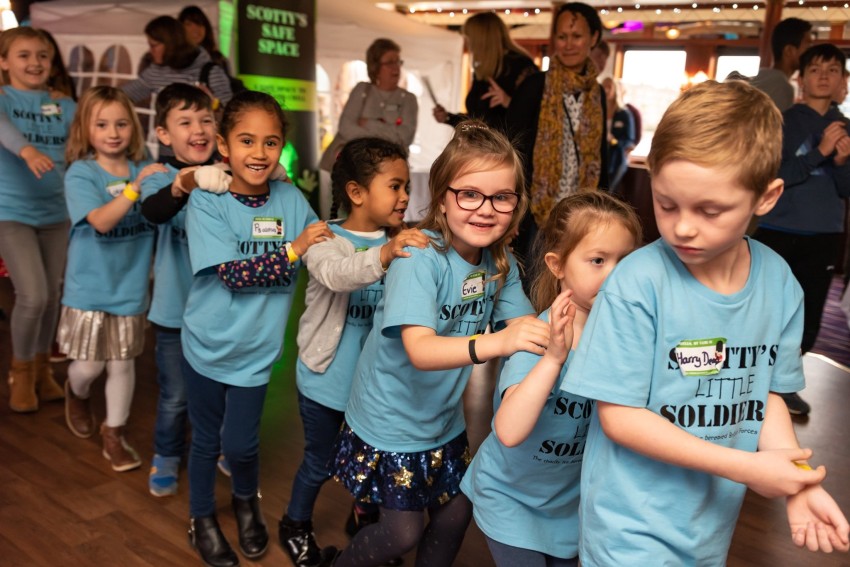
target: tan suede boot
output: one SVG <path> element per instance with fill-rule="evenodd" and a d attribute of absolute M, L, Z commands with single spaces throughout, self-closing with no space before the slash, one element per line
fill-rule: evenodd
<path fill-rule="evenodd" d="M 113 470 L 120 472 L 132 470 L 137 468 L 141 465 L 141 461 L 135 450 L 129 446 L 123 436 L 123 427 L 110 427 L 103 423 L 100 430 L 103 441 L 103 456 L 111 462 Z"/>
<path fill-rule="evenodd" d="M 12 411 L 23 413 L 30 412 L 34 412 L 38 410 L 38 399 L 36 395 L 35 388 L 34 361 L 23 361 L 12 358 L 12 361 L 8 379 L 10 394 L 9 406 Z"/>
<path fill-rule="evenodd" d="M 35 385 L 38 400 L 41 402 L 48 402 L 62 400 L 64 397 L 64 390 L 56 383 L 48 352 L 36 354 L 34 361 Z"/>
<path fill-rule="evenodd" d="M 65 413 L 66 423 L 72 433 L 76 436 L 82 438 L 88 438 L 93 435 L 95 428 L 95 419 L 91 409 L 90 398 L 83 399 L 75 395 L 71 387 L 70 378 L 65 383 Z"/>

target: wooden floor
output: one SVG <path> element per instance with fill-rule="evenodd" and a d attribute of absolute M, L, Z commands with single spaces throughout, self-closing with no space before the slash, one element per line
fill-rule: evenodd
<path fill-rule="evenodd" d="M 36 414 L 18 415 L 8 410 L 5 378 L 0 385 L 0 566 L 150 566 L 201 565 L 185 540 L 188 511 L 185 472 L 178 497 L 156 499 L 147 492 L 147 467 L 151 456 L 156 390 L 152 340 L 137 363 L 137 385 L 128 438 L 146 461 L 141 470 L 115 474 L 101 455 L 98 437 L 80 441 L 65 428 L 62 403 L 47 404 Z M 825 464 L 830 472 L 826 485 L 846 511 L 850 514 L 850 410 L 850 373 L 808 355 L 805 362 L 808 384 L 804 396 L 815 407 L 811 419 L 797 424 L 802 445 L 815 449 L 814 463 Z M 276 539 L 276 524 L 286 502 L 302 448 L 301 426 L 297 411 L 293 356 L 289 355 L 280 362 L 269 390 L 261 432 L 263 510 Z M 787 566 L 850 567 L 850 555 L 816 555 L 796 549 L 790 542 L 782 504 L 748 494 L 735 535 L 728 565 L 744 567 Z M 342 529 L 351 501 L 343 489 L 330 481 L 318 499 L 314 521 L 320 543 L 344 546 L 347 540 Z M 494 381 L 492 369 L 484 367 L 474 374 L 466 395 L 470 440 L 476 447 L 489 430 L 491 394 Z M 480 531 L 472 524 L 455 565 L 466 567 L 487 567 L 493 564 Z M 228 480 L 220 475 L 217 491 L 220 521 L 227 536 L 235 543 L 235 524 L 229 508 Z M 9 320 L 0 321 L 0 376 L 6 377 L 10 358 Z M 289 559 L 275 542 L 261 561 L 245 565 L 287 566 Z M 9 280 L 0 278 L 0 306 L 8 317 L 13 299 Z M 103 416 L 102 381 L 94 390 L 97 415 Z M 54 365 L 59 378 L 64 381 L 67 363 Z M 413 566 L 412 556 L 404 564 Z"/>

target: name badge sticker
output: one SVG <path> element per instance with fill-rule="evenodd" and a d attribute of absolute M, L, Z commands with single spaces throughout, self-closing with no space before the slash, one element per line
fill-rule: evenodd
<path fill-rule="evenodd" d="M 42 115 L 47 116 L 57 116 L 62 114 L 61 106 L 57 103 L 46 103 L 41 105 L 41 111 Z"/>
<path fill-rule="evenodd" d="M 118 180 L 110 182 L 106 186 L 106 190 L 113 198 L 119 195 L 124 189 L 128 182 L 127 180 Z"/>
<path fill-rule="evenodd" d="M 467 275 L 462 284 L 461 295 L 462 301 L 467 301 L 480 298 L 484 296 L 485 287 L 484 278 L 484 272 L 476 271 Z"/>
<path fill-rule="evenodd" d="M 676 358 L 683 376 L 702 376 L 718 374 L 725 360 L 726 338 L 715 338 L 684 340 L 679 343 L 675 349 Z"/>
<path fill-rule="evenodd" d="M 282 218 L 272 217 L 254 217 L 252 224 L 252 238 L 257 239 L 278 239 L 282 238 L 284 233 L 283 228 L 283 222 Z"/>

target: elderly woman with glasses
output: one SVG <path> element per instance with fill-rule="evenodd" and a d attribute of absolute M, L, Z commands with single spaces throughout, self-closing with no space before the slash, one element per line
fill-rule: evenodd
<path fill-rule="evenodd" d="M 403 61 L 400 57 L 400 46 L 390 39 L 379 38 L 370 45 L 366 53 L 367 70 L 370 81 L 358 83 L 351 92 L 341 115 L 336 136 L 322 157 L 320 167 L 326 171 L 330 171 L 336 156 L 346 142 L 356 138 L 369 137 L 379 137 L 396 143 L 407 149 L 413 140 L 417 124 L 418 104 L 415 95 L 400 87 Z"/>

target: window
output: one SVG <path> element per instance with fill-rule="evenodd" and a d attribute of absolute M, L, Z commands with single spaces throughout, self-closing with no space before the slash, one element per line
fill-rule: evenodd
<path fill-rule="evenodd" d="M 751 77 L 757 74 L 760 67 L 760 57 L 757 55 L 722 55 L 717 58 L 715 78 L 719 81 L 723 81 L 731 72 L 736 71 L 744 76 Z"/>
<path fill-rule="evenodd" d="M 677 98 L 686 79 L 685 70 L 686 54 L 684 50 L 647 50 L 627 49 L 624 54 L 622 84 L 623 84 L 626 102 L 636 107 L 641 112 L 642 132 L 641 142 L 632 154 L 636 157 L 645 157 L 648 153 L 654 131 L 667 107 Z"/>
<path fill-rule="evenodd" d="M 99 62 L 97 84 L 102 85 L 118 86 L 134 78 L 132 66 L 129 54 L 126 48 L 122 46 L 112 45 L 102 54 Z"/>
<path fill-rule="evenodd" d="M 75 80 L 78 95 L 91 86 L 94 80 L 94 57 L 90 49 L 84 46 L 77 45 L 71 49 L 68 69 L 69 73 Z"/>

